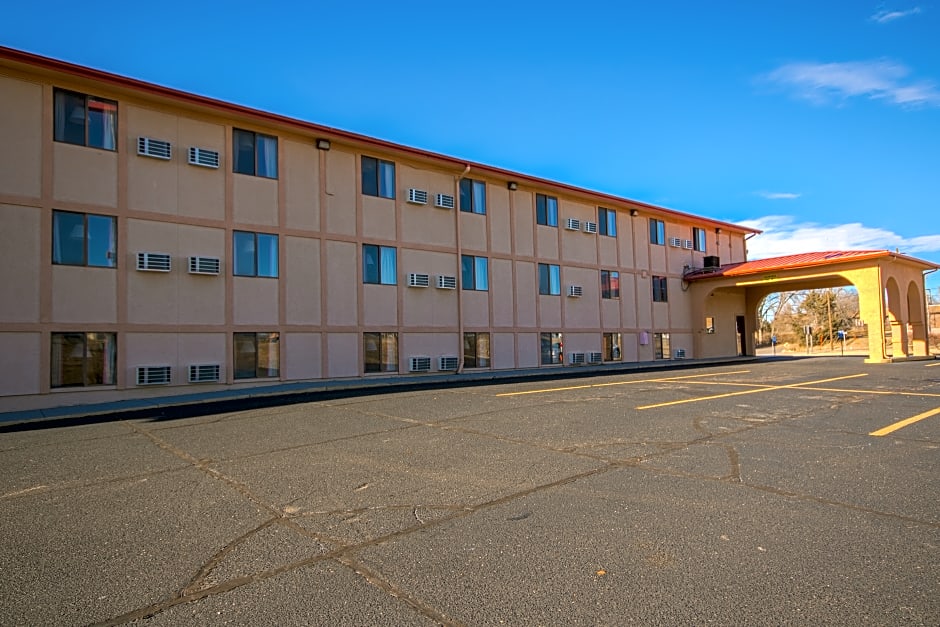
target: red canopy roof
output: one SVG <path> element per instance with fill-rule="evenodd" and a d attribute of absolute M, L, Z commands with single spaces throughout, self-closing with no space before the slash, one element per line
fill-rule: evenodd
<path fill-rule="evenodd" d="M 839 263 L 850 262 L 883 257 L 891 257 L 907 260 L 924 266 L 928 268 L 940 268 L 937 264 L 886 250 L 850 250 L 846 251 L 831 251 L 804 253 L 731 264 L 715 269 L 707 269 L 693 272 L 686 275 L 685 280 L 749 275 L 773 271 L 788 270 L 814 266 L 831 265 Z"/>

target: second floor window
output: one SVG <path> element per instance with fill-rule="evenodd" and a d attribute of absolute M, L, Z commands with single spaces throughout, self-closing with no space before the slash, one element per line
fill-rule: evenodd
<path fill-rule="evenodd" d="M 116 267 L 116 218 L 107 216 L 60 211 L 53 211 L 53 264 L 101 267 Z"/>
<path fill-rule="evenodd" d="M 274 179 L 278 178 L 278 143 L 276 137 L 239 129 L 233 129 L 233 172 L 238 173 Z"/>
<path fill-rule="evenodd" d="M 652 276 L 652 293 L 654 302 L 667 302 L 667 278 L 660 276 Z"/>
<path fill-rule="evenodd" d="M 546 264 L 538 263 L 539 295 L 560 295 L 560 266 L 553 264 Z"/>
<path fill-rule="evenodd" d="M 649 218 L 650 234 L 650 243 L 658 245 L 665 245 L 665 226 L 664 221 L 653 218 Z"/>
<path fill-rule="evenodd" d="M 706 252 L 706 230 L 699 228 L 692 228 L 693 238 L 693 245 L 695 251 Z"/>
<path fill-rule="evenodd" d="M 485 257 L 466 255 L 462 255 L 461 261 L 462 281 L 462 286 L 464 290 L 469 290 L 488 291 L 488 259 Z"/>
<path fill-rule="evenodd" d="M 79 93 L 56 89 L 54 95 L 54 137 L 55 141 L 104 149 L 112 151 L 116 150 L 117 125 L 117 102 L 94 97 Z"/>
<path fill-rule="evenodd" d="M 460 180 L 460 211 L 481 214 L 486 214 L 486 182 L 465 178 Z"/>
<path fill-rule="evenodd" d="M 542 225 L 557 227 L 558 223 L 558 213 L 557 198 L 540 194 L 536 194 L 536 210 L 537 224 Z"/>
<path fill-rule="evenodd" d="M 363 244 L 363 282 L 371 284 L 397 285 L 397 249 L 393 247 Z"/>
<path fill-rule="evenodd" d="M 261 277 L 278 278 L 278 235 L 270 234 L 239 231 L 234 231 L 233 238 L 234 255 L 233 273 L 237 276 Z"/>
<path fill-rule="evenodd" d="M 616 237 L 617 235 L 616 214 L 615 210 L 598 207 L 598 229 L 600 234 L 605 236 Z"/>
<path fill-rule="evenodd" d="M 601 291 L 603 299 L 620 299 L 619 271 L 615 271 L 601 270 Z"/>
<path fill-rule="evenodd" d="M 393 162 L 381 160 L 372 157 L 362 156 L 361 161 L 361 171 L 362 193 L 366 195 L 392 199 L 395 199 L 395 166 Z"/>

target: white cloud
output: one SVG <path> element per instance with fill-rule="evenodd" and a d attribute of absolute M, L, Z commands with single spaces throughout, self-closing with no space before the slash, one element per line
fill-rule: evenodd
<path fill-rule="evenodd" d="M 912 82 L 907 79 L 911 71 L 904 65 L 886 60 L 873 61 L 825 63 L 802 62 L 786 64 L 769 73 L 765 78 L 769 81 L 790 89 L 798 96 L 822 105 L 835 100 L 844 100 L 851 97 L 867 97 L 871 99 L 882 99 L 901 106 L 940 106 L 940 92 L 933 82 L 926 81 Z"/>
<path fill-rule="evenodd" d="M 920 7 L 914 7 L 914 8 L 902 11 L 894 11 L 882 10 L 877 12 L 869 18 L 869 20 L 880 24 L 884 24 L 901 18 L 921 13 Z"/>
<path fill-rule="evenodd" d="M 763 191 L 755 193 L 759 196 L 769 200 L 791 200 L 799 198 L 802 194 L 787 192 L 770 192 Z"/>
<path fill-rule="evenodd" d="M 930 257 L 936 257 L 940 250 L 940 234 L 906 238 L 887 229 L 868 227 L 858 222 L 842 224 L 826 225 L 810 222 L 797 222 L 793 216 L 776 215 L 737 222 L 742 225 L 759 229 L 764 232 L 748 240 L 748 259 L 759 259 L 803 253 L 839 250 L 892 250 L 899 249 L 902 253 L 917 256 L 933 253 Z"/>

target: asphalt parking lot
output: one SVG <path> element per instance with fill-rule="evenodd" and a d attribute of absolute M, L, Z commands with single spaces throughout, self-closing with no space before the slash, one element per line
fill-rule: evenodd
<path fill-rule="evenodd" d="M 132 624 L 137 625 L 498 625 L 757 624 L 940 625 L 940 360 L 870 365 L 855 357 L 827 357 L 361 396 L 184 419 L 134 419 L 66 427 L 35 426 L 0 434 L 0 625 Z"/>

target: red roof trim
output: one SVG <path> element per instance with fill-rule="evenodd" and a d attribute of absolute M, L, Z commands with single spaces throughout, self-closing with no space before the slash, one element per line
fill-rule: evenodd
<path fill-rule="evenodd" d="M 727 265 L 713 271 L 702 271 L 685 276 L 685 280 L 694 280 L 710 278 L 744 276 L 769 272 L 790 270 L 818 266 L 833 265 L 875 259 L 885 257 L 891 257 L 922 265 L 929 268 L 940 268 L 940 266 L 931 262 L 886 250 L 850 250 L 848 251 L 830 251 L 807 253 L 770 258 Z"/>
<path fill-rule="evenodd" d="M 462 171 L 468 165 L 475 170 L 518 182 L 526 182 L 593 197 L 601 203 L 608 202 L 627 205 L 677 217 L 694 222 L 705 223 L 745 233 L 757 234 L 763 232 L 756 229 L 662 207 L 655 205 L 500 168 L 457 158 L 366 136 L 336 128 L 312 123 L 142 81 L 96 69 L 6 47 L 0 45 L 0 58 L 19 63 L 139 91 L 174 100 L 182 101 L 231 114 L 250 117 L 269 122 L 323 135 L 330 139 L 344 139 L 356 144 L 363 144 L 386 150 L 402 152 L 424 159 L 447 163 Z"/>

